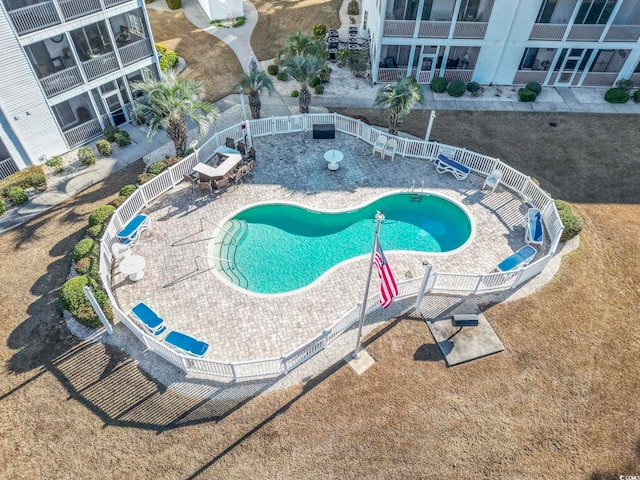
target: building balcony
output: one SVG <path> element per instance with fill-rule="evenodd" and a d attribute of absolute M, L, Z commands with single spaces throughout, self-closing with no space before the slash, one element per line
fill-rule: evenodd
<path fill-rule="evenodd" d="M 134 42 L 119 47 L 119 51 L 122 62 L 125 67 L 137 61 L 150 56 L 153 54 L 153 50 L 148 39 L 141 39 Z"/>
<path fill-rule="evenodd" d="M 418 37 L 423 38 L 448 38 L 449 32 L 451 25 L 451 21 L 421 21 L 419 30 Z"/>
<path fill-rule="evenodd" d="M 579 25 L 574 25 L 572 26 L 566 40 L 581 41 L 598 41 L 602 35 L 605 29 L 605 25 L 588 25 L 583 24 Z"/>
<path fill-rule="evenodd" d="M 95 118 L 69 129 L 62 131 L 70 148 L 81 145 L 94 138 L 102 134 L 103 130 L 99 120 Z"/>
<path fill-rule="evenodd" d="M 131 0 L 104 0 L 104 3 L 107 8 L 115 6 L 133 1 Z"/>
<path fill-rule="evenodd" d="M 444 73 L 442 76 L 450 81 L 459 80 L 468 83 L 472 81 L 473 74 L 474 70 L 466 68 L 468 69 L 445 69 Z"/>
<path fill-rule="evenodd" d="M 513 85 L 525 85 L 532 82 L 536 82 L 542 85 L 547 77 L 547 71 L 541 70 L 534 70 L 524 69 L 517 71 L 513 81 Z"/>
<path fill-rule="evenodd" d="M 606 87 L 610 87 L 614 85 L 616 80 L 618 76 L 618 72 L 588 72 L 584 77 L 582 81 L 582 86 Z"/>
<path fill-rule="evenodd" d="M 61 23 L 60 19 L 52 1 L 46 1 L 40 3 L 12 10 L 8 12 L 16 30 L 19 35 L 28 33 Z"/>
<path fill-rule="evenodd" d="M 539 23 L 534 25 L 530 34 L 529 40 L 562 40 L 562 39 L 567 28 L 567 24 L 559 24 Z"/>
<path fill-rule="evenodd" d="M 413 37 L 414 30 L 415 26 L 415 21 L 411 20 L 390 20 L 386 19 L 384 23 L 383 36 L 388 37 L 404 37 L 409 38 Z"/>
<path fill-rule="evenodd" d="M 47 97 L 50 98 L 61 93 L 83 84 L 83 80 L 79 69 L 76 65 L 40 79 L 40 82 Z"/>
<path fill-rule="evenodd" d="M 102 10 L 101 9 L 100 0 L 59 0 L 59 4 L 65 20 L 69 20 Z"/>
<path fill-rule="evenodd" d="M 407 73 L 407 67 L 393 68 L 379 68 L 377 81 L 381 83 L 387 83 L 395 82 L 401 78 L 406 77 Z"/>
<path fill-rule="evenodd" d="M 640 37 L 640 25 L 611 25 L 603 41 L 636 42 Z"/>
<path fill-rule="evenodd" d="M 454 30 L 453 38 L 476 39 L 484 39 L 488 23 L 484 22 L 474 22 L 456 22 Z"/>
<path fill-rule="evenodd" d="M 99 77 L 117 70 L 119 69 L 118 61 L 114 52 L 108 52 L 82 62 L 83 68 L 88 80 L 92 80 Z"/>

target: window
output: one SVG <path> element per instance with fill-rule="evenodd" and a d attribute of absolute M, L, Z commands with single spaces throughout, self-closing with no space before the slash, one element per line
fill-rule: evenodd
<path fill-rule="evenodd" d="M 553 13 L 557 5 L 557 0 L 544 0 L 540 8 L 536 22 L 537 23 L 550 23 Z"/>
<path fill-rule="evenodd" d="M 60 125 L 63 129 L 69 125 L 76 123 L 77 119 L 73 110 L 70 105 L 68 101 L 66 101 L 54 106 L 53 107 L 54 111 Z"/>
<path fill-rule="evenodd" d="M 131 13 L 127 13 L 127 20 L 129 27 L 130 33 L 134 34 L 140 37 L 144 38 L 145 34 L 144 25 L 140 17 Z"/>
<path fill-rule="evenodd" d="M 606 24 L 616 4 L 616 0 L 583 0 L 582 4 L 575 19 L 575 24 L 588 24 L 592 25 L 597 24 Z"/>

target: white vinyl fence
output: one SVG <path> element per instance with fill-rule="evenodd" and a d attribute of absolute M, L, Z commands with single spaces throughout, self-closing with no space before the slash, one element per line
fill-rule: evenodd
<path fill-rule="evenodd" d="M 244 379 L 275 377 L 285 374 L 317 353 L 358 321 L 360 304 L 342 314 L 333 324 L 303 345 L 283 356 L 244 362 L 229 362 L 195 358 L 177 352 L 144 331 L 119 308 L 111 290 L 112 244 L 117 241 L 116 234 L 134 216 L 154 200 L 184 180 L 183 175 L 191 171 L 196 164 L 213 156 L 216 148 L 224 144 L 227 136 L 239 141 L 246 135 L 249 139 L 262 136 L 311 130 L 315 123 L 334 124 L 338 132 L 346 133 L 372 145 L 381 133 L 398 141 L 398 155 L 434 160 L 441 148 L 455 153 L 454 159 L 480 175 L 487 176 L 497 167 L 504 172 L 500 183 L 540 210 L 550 239 L 550 248 L 545 256 L 523 268 L 514 271 L 483 274 L 450 273 L 430 271 L 425 283 L 425 292 L 434 291 L 453 294 L 471 294 L 501 291 L 511 289 L 541 272 L 555 253 L 564 229 L 553 200 L 528 177 L 496 159 L 463 149 L 436 143 L 391 136 L 358 120 L 333 113 L 329 114 L 313 114 L 266 118 L 246 121 L 246 129 L 238 124 L 217 133 L 198 150 L 137 189 L 114 213 L 101 240 L 100 255 L 100 276 L 116 315 L 146 347 L 188 374 L 204 375 L 221 380 L 234 381 Z M 399 299 L 417 296 L 420 292 L 423 278 L 399 282 Z M 370 296 L 365 307 L 368 314 L 379 308 L 379 294 Z"/>

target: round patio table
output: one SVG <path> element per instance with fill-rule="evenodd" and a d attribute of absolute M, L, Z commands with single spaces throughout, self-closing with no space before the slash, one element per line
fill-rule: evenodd
<path fill-rule="evenodd" d="M 119 267 L 121 273 L 128 275 L 130 280 L 136 282 L 143 278 L 144 274 L 144 269 L 146 265 L 146 261 L 142 256 L 138 255 L 132 255 L 125 258 L 120 262 Z"/>
<path fill-rule="evenodd" d="M 332 171 L 339 170 L 339 162 L 343 160 L 343 153 L 338 150 L 332 150 L 325 151 L 324 158 L 328 163 L 327 168 Z"/>

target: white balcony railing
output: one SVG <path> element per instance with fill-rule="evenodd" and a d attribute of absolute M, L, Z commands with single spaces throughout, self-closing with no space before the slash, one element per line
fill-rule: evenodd
<path fill-rule="evenodd" d="M 415 21 L 409 20 L 385 20 L 384 25 L 384 31 L 383 36 L 388 37 L 413 37 L 414 30 L 415 26 Z"/>
<path fill-rule="evenodd" d="M 394 82 L 401 78 L 406 76 L 407 68 L 405 67 L 403 68 L 380 68 L 378 71 L 378 76 L 377 81 L 382 83 L 387 82 Z"/>
<path fill-rule="evenodd" d="M 604 39 L 606 41 L 623 41 L 636 42 L 640 37 L 640 25 L 611 25 Z"/>
<path fill-rule="evenodd" d="M 142 39 L 119 48 L 120 56 L 124 66 L 129 65 L 143 58 L 151 56 L 153 52 L 150 43 L 148 39 Z"/>
<path fill-rule="evenodd" d="M 63 132 L 67 142 L 70 148 L 82 144 L 91 139 L 102 134 L 102 129 L 98 119 L 94 119 Z"/>
<path fill-rule="evenodd" d="M 109 52 L 89 60 L 82 63 L 87 79 L 92 80 L 106 74 L 117 70 L 119 66 L 114 52 Z"/>
<path fill-rule="evenodd" d="M 473 74 L 473 69 L 446 69 L 444 72 L 443 77 L 451 81 L 460 80 L 466 83 L 471 82 Z"/>
<path fill-rule="evenodd" d="M 561 40 L 566 30 L 567 26 L 566 24 L 548 24 L 544 23 L 542 24 L 534 24 L 529 39 L 532 40 Z"/>
<path fill-rule="evenodd" d="M 110 7 L 118 5 L 125 3 L 131 2 L 133 0 L 104 0 L 104 3 L 106 7 Z"/>
<path fill-rule="evenodd" d="M 609 87 L 613 86 L 618 76 L 618 72 L 588 72 L 584 77 L 582 84 L 584 86 L 590 86 Z"/>
<path fill-rule="evenodd" d="M 59 0 L 59 4 L 65 19 L 69 20 L 91 13 L 96 12 L 101 10 L 100 0 Z"/>
<path fill-rule="evenodd" d="M 5 178 L 19 171 L 12 158 L 8 158 L 0 160 L 0 179 Z"/>
<path fill-rule="evenodd" d="M 40 80 L 45 93 L 49 98 L 82 84 L 83 82 L 78 66 L 74 66 L 55 73 L 41 79 Z"/>
<path fill-rule="evenodd" d="M 56 11 L 52 1 L 49 1 L 9 11 L 9 15 L 18 34 L 23 34 L 61 23 L 60 19 Z"/>
<path fill-rule="evenodd" d="M 547 75 L 547 71 L 541 70 L 519 70 L 514 77 L 513 84 L 516 85 L 525 85 L 531 82 L 537 82 L 543 85 Z"/>
<path fill-rule="evenodd" d="M 451 22 L 449 21 L 421 21 L 419 29 L 418 37 L 423 38 L 447 38 L 450 30 Z"/>
<path fill-rule="evenodd" d="M 482 22 L 457 22 L 454 29 L 454 33 L 453 38 L 483 39 L 485 35 L 488 23 Z"/>
<path fill-rule="evenodd" d="M 604 31 L 605 25 L 573 25 L 571 29 L 567 38 L 568 40 L 591 41 L 598 41 Z"/>

